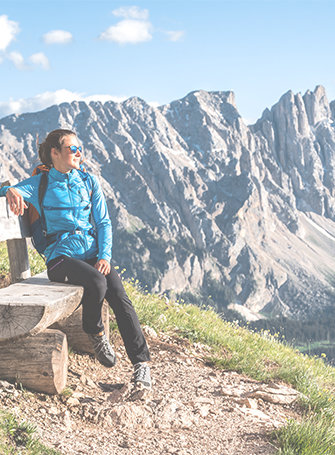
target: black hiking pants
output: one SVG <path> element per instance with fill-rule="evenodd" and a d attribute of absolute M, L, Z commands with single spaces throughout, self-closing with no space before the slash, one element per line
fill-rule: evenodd
<path fill-rule="evenodd" d="M 129 298 L 126 293 L 119 276 L 115 269 L 112 266 L 110 273 L 106 276 L 93 267 L 97 261 L 96 257 L 85 261 L 65 256 L 60 256 L 48 262 L 47 267 L 48 276 L 51 281 L 60 282 L 64 282 L 67 280 L 71 284 L 80 285 L 84 287 L 84 291 L 81 303 L 83 307 L 83 329 L 86 333 L 95 334 L 105 329 L 104 328 L 101 317 L 101 312 L 104 299 L 105 298 L 114 312 L 119 330 L 125 346 L 126 351 L 130 360 L 134 364 L 151 360 L 147 344 L 140 326 L 138 318 L 134 308 Z"/>

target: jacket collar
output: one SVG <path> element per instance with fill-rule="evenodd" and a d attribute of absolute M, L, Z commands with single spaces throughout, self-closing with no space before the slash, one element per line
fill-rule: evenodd
<path fill-rule="evenodd" d="M 54 168 L 52 167 L 49 172 L 49 174 L 52 178 L 53 180 L 62 181 L 71 181 L 74 179 L 75 179 L 77 173 L 75 169 L 72 169 L 70 172 L 66 173 L 62 173 L 58 171 Z"/>

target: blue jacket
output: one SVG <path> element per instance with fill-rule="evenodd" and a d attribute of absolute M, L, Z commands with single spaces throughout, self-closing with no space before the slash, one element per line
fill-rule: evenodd
<path fill-rule="evenodd" d="M 55 242 L 48 246 L 45 252 L 47 262 L 58 256 L 63 255 L 79 259 L 87 259 L 95 257 L 111 261 L 112 239 L 112 229 L 106 202 L 100 185 L 96 177 L 91 174 L 86 174 L 91 181 L 91 186 L 82 178 L 82 172 L 75 169 L 65 174 L 51 168 L 48 175 L 48 184 L 43 201 L 43 205 L 47 231 L 48 235 L 62 233 Z M 38 189 L 42 173 L 14 185 L 26 201 L 33 204 L 41 215 L 41 210 L 38 200 Z M 0 189 L 0 196 L 4 196 L 10 186 L 6 186 Z M 92 215 L 96 232 L 95 236 L 93 232 L 93 228 L 90 215 Z M 90 187 L 93 191 L 90 196 Z"/>

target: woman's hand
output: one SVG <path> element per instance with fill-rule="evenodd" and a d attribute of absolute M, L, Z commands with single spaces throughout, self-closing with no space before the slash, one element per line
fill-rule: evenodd
<path fill-rule="evenodd" d="M 27 206 L 22 196 L 17 189 L 13 188 L 9 188 L 6 193 L 6 198 L 8 202 L 10 210 L 16 215 L 23 215 L 24 213 L 24 209 L 28 207 Z"/>
<path fill-rule="evenodd" d="M 100 272 L 105 275 L 109 274 L 111 269 L 110 263 L 106 260 L 104 259 L 100 259 L 95 265 L 94 267 Z"/>

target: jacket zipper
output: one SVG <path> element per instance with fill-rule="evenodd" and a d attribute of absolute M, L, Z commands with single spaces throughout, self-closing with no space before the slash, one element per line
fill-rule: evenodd
<path fill-rule="evenodd" d="M 70 202 L 70 206 L 73 206 L 73 202 L 71 192 L 71 185 L 69 181 L 69 176 L 67 173 L 66 177 L 68 182 L 68 189 Z M 73 220 L 75 223 L 74 209 L 72 212 Z M 75 227 L 77 227 L 76 225 Z"/>
<path fill-rule="evenodd" d="M 69 181 L 69 176 L 67 173 L 66 178 L 67 176 L 68 186 L 67 184 L 68 188 L 69 196 L 71 206 L 73 206 L 73 201 L 71 193 L 71 185 Z M 85 244 L 86 248 L 85 249 L 85 260 L 87 257 L 87 251 L 88 247 L 87 238 L 85 234 L 83 237 Z M 73 219 L 75 222 L 76 220 L 74 213 L 74 209 L 72 213 Z"/>

